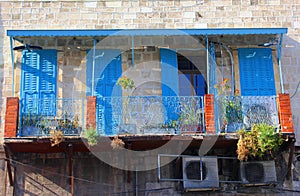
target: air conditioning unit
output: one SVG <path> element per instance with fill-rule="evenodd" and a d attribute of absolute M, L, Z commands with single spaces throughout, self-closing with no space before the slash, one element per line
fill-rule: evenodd
<path fill-rule="evenodd" d="M 184 189 L 197 189 L 214 188 L 218 188 L 219 186 L 218 167 L 217 158 L 215 157 L 183 157 L 183 185 Z"/>
<path fill-rule="evenodd" d="M 275 163 L 274 161 L 252 161 L 250 162 L 241 162 L 240 167 L 240 175 L 241 179 L 244 184 L 271 184 L 277 182 L 276 172 Z"/>

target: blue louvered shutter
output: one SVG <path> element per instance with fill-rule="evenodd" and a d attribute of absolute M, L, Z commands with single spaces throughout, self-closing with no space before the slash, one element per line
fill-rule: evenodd
<path fill-rule="evenodd" d="M 40 51 L 36 51 L 40 54 L 40 79 L 39 86 L 40 92 L 40 99 L 42 100 L 41 104 L 40 111 L 41 114 L 50 116 L 56 114 L 56 91 L 57 85 L 56 87 L 57 75 L 57 51 L 55 50 L 38 50 Z"/>
<path fill-rule="evenodd" d="M 121 50 L 95 50 L 95 55 L 94 80 L 94 89 L 92 89 L 93 59 L 93 51 L 89 50 L 87 54 L 87 95 L 91 95 L 93 90 L 96 97 L 97 95 L 97 130 L 99 134 L 112 135 L 116 135 L 117 123 L 117 119 L 114 118 L 113 113 L 117 112 L 121 113 L 123 111 L 115 111 L 115 108 L 122 108 L 120 107 L 115 107 L 114 110 L 110 100 L 111 97 L 116 96 L 122 96 L 122 92 L 120 86 L 117 86 L 116 83 L 119 77 L 121 77 L 122 72 L 121 59 Z"/>
<path fill-rule="evenodd" d="M 23 107 L 22 106 L 23 112 L 22 110 L 23 113 L 38 114 L 38 109 L 39 87 L 39 75 L 40 57 L 38 53 L 25 50 L 23 50 L 22 66 L 21 81 L 21 96 Z"/>
<path fill-rule="evenodd" d="M 33 51 L 23 50 L 22 66 L 21 87 L 21 97 L 23 100 L 23 112 L 26 113 L 36 114 L 43 115 L 55 115 L 56 109 L 56 93 L 57 59 L 57 54 L 56 50 L 41 50 Z"/>
<path fill-rule="evenodd" d="M 177 55 L 176 51 L 169 49 L 160 49 L 161 72 L 162 96 L 165 97 L 173 97 L 178 96 L 179 91 L 178 78 L 178 66 Z M 176 106 L 178 102 L 173 100 L 171 104 L 171 102 L 170 98 L 169 100 L 164 98 L 163 100 L 163 104 L 165 108 L 166 112 L 166 116 L 170 122 L 170 120 L 176 120 L 178 117 L 178 115 L 174 109 L 178 107 Z"/>
<path fill-rule="evenodd" d="M 272 52 L 271 48 L 238 48 L 239 65 L 240 71 L 241 95 L 244 96 L 267 96 L 276 95 L 276 92 L 274 78 L 274 74 L 272 58 Z"/>

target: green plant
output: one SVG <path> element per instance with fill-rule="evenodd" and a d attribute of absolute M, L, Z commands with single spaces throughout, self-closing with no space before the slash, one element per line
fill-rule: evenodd
<path fill-rule="evenodd" d="M 94 128 L 90 126 L 87 130 L 83 132 L 83 137 L 87 139 L 89 145 L 92 146 L 97 145 L 98 143 L 98 138 L 99 136 L 97 132 Z"/>
<path fill-rule="evenodd" d="M 36 114 L 32 114 L 29 112 L 27 113 L 23 113 L 22 116 L 22 126 L 36 126 L 40 120 L 40 116 Z"/>
<path fill-rule="evenodd" d="M 261 160 L 274 158 L 275 154 L 277 153 L 280 148 L 280 147 L 283 142 L 283 140 L 280 134 L 275 132 L 275 127 L 272 126 L 264 123 L 260 123 L 262 124 L 256 124 L 252 126 L 251 131 L 241 130 L 238 133 L 240 136 L 237 146 L 237 150 L 238 158 L 241 161 L 246 161 L 249 159 L 257 159 Z"/>
<path fill-rule="evenodd" d="M 218 99 L 219 107 L 221 112 L 221 116 L 223 124 L 221 129 L 225 130 L 225 125 L 238 123 L 242 123 L 243 121 L 242 112 L 241 101 L 239 97 L 234 97 L 229 95 L 232 91 L 231 87 L 228 83 L 228 79 L 224 77 L 223 81 L 213 86 L 217 89 L 218 95 Z M 239 90 L 235 90 L 235 95 L 239 94 Z"/>
<path fill-rule="evenodd" d="M 161 125 L 161 128 L 177 128 L 179 124 L 180 123 L 176 120 L 172 120 L 169 122 Z"/>
<path fill-rule="evenodd" d="M 187 104 L 182 104 L 181 111 L 179 118 L 179 121 L 181 125 L 199 125 L 199 124 L 201 121 L 201 111 L 195 104 L 191 103 Z"/>
<path fill-rule="evenodd" d="M 135 86 L 134 81 L 130 78 L 126 77 L 128 76 L 122 76 L 124 77 L 120 77 L 117 82 L 116 84 L 121 86 L 123 90 L 130 90 L 134 88 Z"/>
<path fill-rule="evenodd" d="M 231 91 L 231 87 L 227 84 L 228 80 L 228 78 L 224 78 L 223 81 L 218 83 L 214 85 L 214 88 L 216 88 L 218 93 L 218 95 L 220 95 L 224 96 L 229 95 L 229 94 Z"/>
<path fill-rule="evenodd" d="M 128 76 L 124 76 L 119 78 L 116 84 L 121 86 L 122 90 L 126 93 L 126 97 L 123 101 L 123 113 L 122 118 L 123 116 L 123 122 L 128 123 L 129 119 L 129 114 L 128 107 L 130 99 L 129 95 L 129 91 L 133 89 L 135 86 L 134 81 L 130 78 L 126 77 Z"/>
<path fill-rule="evenodd" d="M 241 102 L 238 98 L 234 97 L 230 98 L 223 97 L 222 100 L 222 105 L 224 112 L 224 117 L 226 121 L 227 124 L 235 122 L 241 123 L 243 119 L 242 118 L 242 113 Z"/>

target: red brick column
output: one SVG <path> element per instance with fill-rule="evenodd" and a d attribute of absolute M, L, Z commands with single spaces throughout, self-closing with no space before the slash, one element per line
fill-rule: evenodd
<path fill-rule="evenodd" d="M 87 128 L 92 127 L 95 129 L 96 127 L 96 96 L 91 96 L 87 97 L 87 111 L 86 122 L 86 126 Z"/>
<path fill-rule="evenodd" d="M 277 103 L 278 106 L 279 122 L 281 126 L 281 129 L 283 133 L 294 133 L 294 129 L 292 119 L 292 112 L 291 107 L 290 98 L 289 94 L 278 94 Z"/>
<path fill-rule="evenodd" d="M 206 133 L 209 134 L 216 134 L 215 118 L 214 111 L 214 95 L 212 94 L 206 94 L 204 97 L 204 105 L 205 115 Z"/>
<path fill-rule="evenodd" d="M 6 103 L 6 108 L 5 121 L 4 136 L 5 138 L 9 138 L 16 137 L 17 135 L 18 128 L 19 112 L 19 98 L 17 97 L 8 97 Z"/>

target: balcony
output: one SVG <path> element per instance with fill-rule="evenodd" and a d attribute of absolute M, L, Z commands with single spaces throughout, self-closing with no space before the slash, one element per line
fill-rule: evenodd
<path fill-rule="evenodd" d="M 98 115 L 97 113 L 98 119 L 97 124 L 99 135 L 116 135 L 133 134 L 142 135 L 169 134 L 198 133 L 205 133 L 204 110 L 204 98 L 199 96 L 138 96 L 131 96 L 129 97 L 105 97 L 97 99 Z"/>
<path fill-rule="evenodd" d="M 265 123 L 273 126 L 279 129 L 279 122 L 277 105 L 276 96 L 220 96 L 222 97 L 217 97 L 215 106 L 217 122 L 216 123 L 218 128 L 216 128 L 222 132 L 229 133 L 233 133 L 243 128 L 249 130 L 255 124 L 261 123 Z"/>
<path fill-rule="evenodd" d="M 62 99 L 51 99 L 47 98 L 45 99 L 31 99 L 27 100 L 23 99 L 20 100 L 20 116 L 18 136 L 24 137 L 37 136 L 48 136 L 51 131 L 61 131 L 65 136 L 78 135 L 83 131 L 84 123 L 84 110 L 86 102 L 85 99 L 70 99 L 66 98 Z"/>
<path fill-rule="evenodd" d="M 100 136 L 113 136 L 117 135 L 122 136 L 133 135 L 137 136 L 158 135 L 198 135 L 226 133 L 235 133 L 242 128 L 249 129 L 253 124 L 260 123 L 266 123 L 280 129 L 286 133 L 293 133 L 293 129 L 291 121 L 291 112 L 290 108 L 289 95 L 285 94 L 280 94 L 277 96 L 270 96 L 220 97 L 214 98 L 214 95 L 196 96 L 177 96 L 171 97 L 151 96 L 109 97 L 92 97 L 92 104 L 89 99 L 45 99 L 27 100 L 15 98 L 8 98 L 6 108 L 5 137 L 33 137 L 48 136 L 51 131 L 59 130 L 66 136 L 79 136 L 87 127 L 91 126 L 95 127 Z"/>

